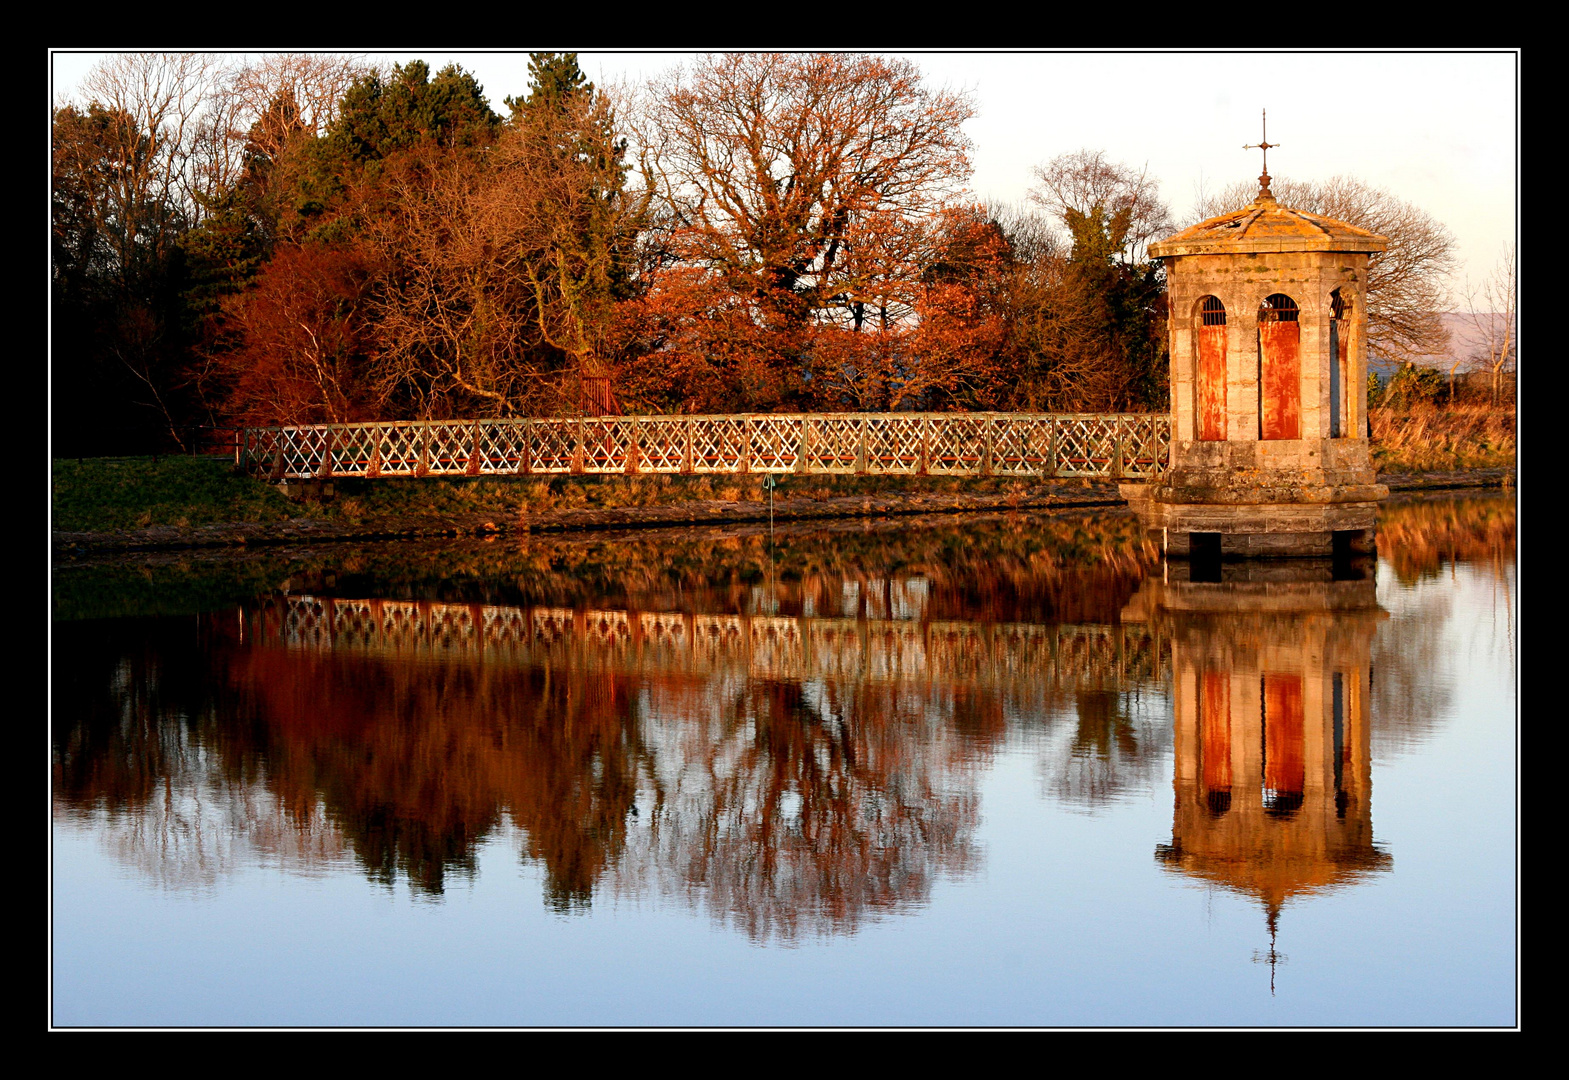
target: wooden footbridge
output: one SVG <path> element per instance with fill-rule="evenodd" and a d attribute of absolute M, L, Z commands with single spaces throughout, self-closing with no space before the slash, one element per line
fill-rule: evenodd
<path fill-rule="evenodd" d="M 1149 478 L 1164 472 L 1170 455 L 1170 416 L 1163 414 L 907 413 L 811 413 L 710 416 L 639 416 L 378 422 L 241 429 L 235 463 L 246 472 L 278 480 L 354 477 L 473 476 L 576 474 L 739 474 L 752 473 Z"/>

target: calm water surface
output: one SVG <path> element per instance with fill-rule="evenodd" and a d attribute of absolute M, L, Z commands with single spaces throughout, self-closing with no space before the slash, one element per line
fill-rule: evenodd
<path fill-rule="evenodd" d="M 1123 520 L 1016 517 L 889 521 L 776 533 L 757 530 L 288 552 L 240 563 L 56 569 L 53 635 L 53 1023 L 62 1025 L 1514 1025 L 1516 1000 L 1516 614 L 1513 502 L 1477 497 L 1387 506 L 1377 563 L 1200 570 L 1160 563 Z"/>

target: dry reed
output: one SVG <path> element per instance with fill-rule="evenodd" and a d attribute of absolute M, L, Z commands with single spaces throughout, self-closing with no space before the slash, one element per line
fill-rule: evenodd
<path fill-rule="evenodd" d="M 1373 458 L 1378 471 L 1388 473 L 1438 471 L 1514 467 L 1516 449 L 1515 416 L 1514 408 L 1472 404 L 1440 405 L 1420 402 L 1401 407 L 1370 409 Z"/>

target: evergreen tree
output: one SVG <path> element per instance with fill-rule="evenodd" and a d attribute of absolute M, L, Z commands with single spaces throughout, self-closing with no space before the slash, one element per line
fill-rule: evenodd
<path fill-rule="evenodd" d="M 1073 238 L 1069 259 L 1072 274 L 1077 280 L 1081 301 L 1089 306 L 1090 324 L 1116 374 L 1117 396 L 1100 407 L 1160 409 L 1167 406 L 1168 365 L 1163 352 L 1162 311 L 1165 278 L 1159 261 L 1126 258 L 1133 213 L 1126 207 L 1110 211 L 1100 202 L 1083 212 L 1068 208 L 1063 216 Z"/>
<path fill-rule="evenodd" d="M 559 109 L 568 101 L 574 99 L 591 100 L 595 89 L 578 66 L 577 53 L 530 53 L 529 66 L 529 92 L 526 98 L 509 97 L 505 99 L 514 119 L 526 109 L 547 106 Z"/>

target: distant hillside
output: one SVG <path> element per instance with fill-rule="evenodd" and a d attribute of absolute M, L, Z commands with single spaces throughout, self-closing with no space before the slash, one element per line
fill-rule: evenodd
<path fill-rule="evenodd" d="M 1447 374 L 1454 366 L 1456 359 L 1466 361 L 1485 350 L 1485 335 L 1477 324 L 1477 319 L 1492 319 L 1501 334 L 1504 315 L 1496 313 L 1474 316 L 1469 313 L 1450 312 L 1442 315 L 1443 323 L 1450 335 L 1448 348 L 1443 352 L 1415 357 L 1413 362 L 1419 365 L 1438 369 Z M 1386 377 L 1399 369 L 1402 363 L 1374 355 L 1369 356 L 1369 370 Z M 1459 368 L 1462 372 L 1475 369 L 1474 365 L 1462 362 Z"/>

